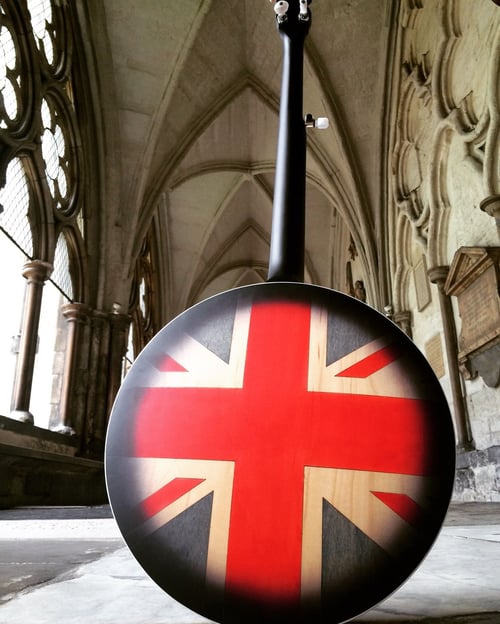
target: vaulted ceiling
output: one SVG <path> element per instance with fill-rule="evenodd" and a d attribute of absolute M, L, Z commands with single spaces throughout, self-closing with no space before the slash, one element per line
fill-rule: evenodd
<path fill-rule="evenodd" d="M 84 11 L 94 34 L 106 150 L 112 154 L 113 171 L 107 173 L 108 201 L 116 207 L 109 213 L 114 225 L 123 228 L 123 257 L 133 258 L 158 206 L 165 210 L 165 238 L 171 296 L 177 312 L 194 301 L 226 288 L 265 279 L 268 262 L 282 58 L 281 41 L 276 28 L 272 3 L 266 0 L 105 0 Z M 387 64 L 391 57 L 391 29 L 397 12 L 391 0 L 315 0 L 310 4 L 313 20 L 306 46 L 304 81 L 304 112 L 330 118 L 330 129 L 308 131 L 307 192 L 306 279 L 327 286 L 336 286 L 336 247 L 348 231 L 356 243 L 361 270 L 366 274 L 377 271 L 376 231 L 384 191 L 383 182 Z"/>

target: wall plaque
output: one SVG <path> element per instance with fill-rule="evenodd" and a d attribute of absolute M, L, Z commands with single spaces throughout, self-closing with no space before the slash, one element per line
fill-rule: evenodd
<path fill-rule="evenodd" d="M 441 338 L 440 334 L 437 334 L 425 343 L 425 353 L 426 357 L 438 378 L 442 378 L 445 374 L 445 370 Z"/>
<path fill-rule="evenodd" d="M 462 322 L 459 340 L 459 360 L 462 369 L 471 376 L 478 372 L 489 386 L 496 387 L 500 382 L 500 359 L 498 355 L 500 344 L 500 247 L 462 247 L 455 254 L 445 285 L 445 294 L 457 296 L 459 311 Z"/>

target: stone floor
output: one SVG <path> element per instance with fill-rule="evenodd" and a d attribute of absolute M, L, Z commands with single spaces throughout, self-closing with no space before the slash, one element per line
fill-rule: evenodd
<path fill-rule="evenodd" d="M 207 621 L 173 601 L 148 578 L 124 546 L 108 507 L 92 508 L 37 508 L 0 511 L 0 624 L 201 624 Z M 500 503 L 463 503 L 452 505 L 441 533 L 434 547 L 424 562 L 403 587 L 376 608 L 354 620 L 360 624 L 394 624 L 412 622 L 422 624 L 500 624 Z"/>

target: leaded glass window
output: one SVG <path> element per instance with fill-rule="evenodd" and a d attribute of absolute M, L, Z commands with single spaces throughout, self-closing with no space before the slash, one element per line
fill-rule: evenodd
<path fill-rule="evenodd" d="M 53 20 L 52 4 L 50 0 L 27 0 L 27 4 L 31 17 L 31 22 L 36 44 L 41 53 L 44 55 L 50 66 L 54 61 L 54 43 L 56 36 Z"/>
<path fill-rule="evenodd" d="M 27 257 L 31 258 L 33 253 L 33 241 L 32 234 L 28 218 L 30 203 L 30 196 L 28 182 L 22 162 L 19 158 L 13 158 L 8 164 L 6 178 L 6 184 L 0 191 L 0 203 L 2 210 L 0 217 L 0 229 L 24 252 Z"/>
<path fill-rule="evenodd" d="M 54 263 L 54 269 L 50 279 L 59 289 L 69 301 L 73 301 L 73 286 L 69 270 L 70 262 L 68 248 L 65 236 L 62 232 L 58 238 L 55 252 Z"/>
<path fill-rule="evenodd" d="M 18 116 L 20 107 L 19 97 L 20 85 L 21 80 L 19 75 L 18 58 L 11 30 L 4 20 L 0 27 L 0 91 L 1 95 L 0 102 L 0 128 L 7 128 L 9 122 L 14 122 Z"/>

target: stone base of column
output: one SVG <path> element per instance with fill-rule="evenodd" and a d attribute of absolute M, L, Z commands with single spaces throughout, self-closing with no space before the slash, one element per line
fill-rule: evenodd
<path fill-rule="evenodd" d="M 22 422 L 34 425 L 34 418 L 30 411 L 24 410 L 14 410 L 10 412 L 10 418 Z"/>
<path fill-rule="evenodd" d="M 54 432 L 69 436 L 74 436 L 76 435 L 76 431 L 70 426 L 64 425 L 65 424 L 61 424 L 51 429 L 53 430 Z"/>

